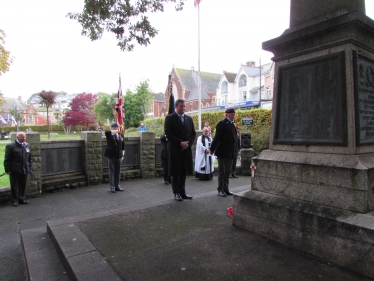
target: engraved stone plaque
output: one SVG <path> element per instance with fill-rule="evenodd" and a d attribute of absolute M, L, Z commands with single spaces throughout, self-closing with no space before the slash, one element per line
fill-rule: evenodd
<path fill-rule="evenodd" d="M 279 80 L 277 102 L 277 111 L 274 140 L 274 144 L 315 145 L 328 145 L 347 146 L 346 97 L 345 74 L 345 56 L 344 52 L 338 53 L 317 58 L 280 67 L 279 72 Z"/>
<path fill-rule="evenodd" d="M 161 153 L 162 148 L 161 143 L 157 143 L 155 146 L 155 151 L 156 155 L 155 156 L 156 164 L 160 165 L 162 164 Z"/>
<path fill-rule="evenodd" d="M 355 100 L 356 122 L 356 137 L 357 145 L 363 145 L 374 144 L 374 61 L 368 58 L 353 52 L 354 62 L 355 93 Z"/>
<path fill-rule="evenodd" d="M 69 148 L 56 148 L 44 149 L 41 151 L 42 165 L 42 175 L 50 175 L 67 173 L 76 172 L 82 172 L 85 170 L 83 169 L 82 148 L 80 147 L 73 147 Z"/>

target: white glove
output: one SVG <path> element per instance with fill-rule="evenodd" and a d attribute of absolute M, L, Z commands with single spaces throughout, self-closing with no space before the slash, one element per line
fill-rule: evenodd
<path fill-rule="evenodd" d="M 111 134 L 114 135 L 118 133 L 118 130 L 111 130 Z"/>

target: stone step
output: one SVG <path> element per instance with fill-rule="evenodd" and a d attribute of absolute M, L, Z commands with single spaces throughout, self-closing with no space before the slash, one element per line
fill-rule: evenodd
<path fill-rule="evenodd" d="M 33 229 L 21 231 L 21 239 L 26 265 L 28 279 L 34 281 L 43 281 L 47 280 L 62 281 L 71 281 L 59 257 L 47 232 L 46 227 L 41 227 Z"/>
<path fill-rule="evenodd" d="M 67 270 L 67 274 L 70 278 L 70 280 L 88 281 L 95 280 L 103 280 L 120 281 L 121 279 L 117 274 L 101 255 L 88 239 L 86 235 L 76 226 L 74 222 L 67 222 L 67 220 L 62 219 L 49 222 L 47 222 L 47 230 L 51 240 L 63 264 Z"/>

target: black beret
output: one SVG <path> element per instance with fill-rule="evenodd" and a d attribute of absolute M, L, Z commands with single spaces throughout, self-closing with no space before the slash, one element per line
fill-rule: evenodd
<path fill-rule="evenodd" d="M 226 110 L 225 113 L 235 113 L 235 109 L 231 108 L 230 108 Z"/>
<path fill-rule="evenodd" d="M 111 124 L 111 127 L 118 127 L 118 124 L 115 122 Z"/>

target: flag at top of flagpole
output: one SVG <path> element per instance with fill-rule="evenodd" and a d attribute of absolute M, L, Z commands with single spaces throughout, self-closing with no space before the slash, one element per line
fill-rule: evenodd
<path fill-rule="evenodd" d="M 119 87 L 117 95 L 116 104 L 115 108 L 117 112 L 117 122 L 119 126 L 119 132 L 120 134 L 124 134 L 123 123 L 123 100 L 122 93 L 121 80 L 121 76 L 119 76 Z"/>
<path fill-rule="evenodd" d="M 200 4 L 201 0 L 194 0 L 194 6 L 196 7 Z"/>

